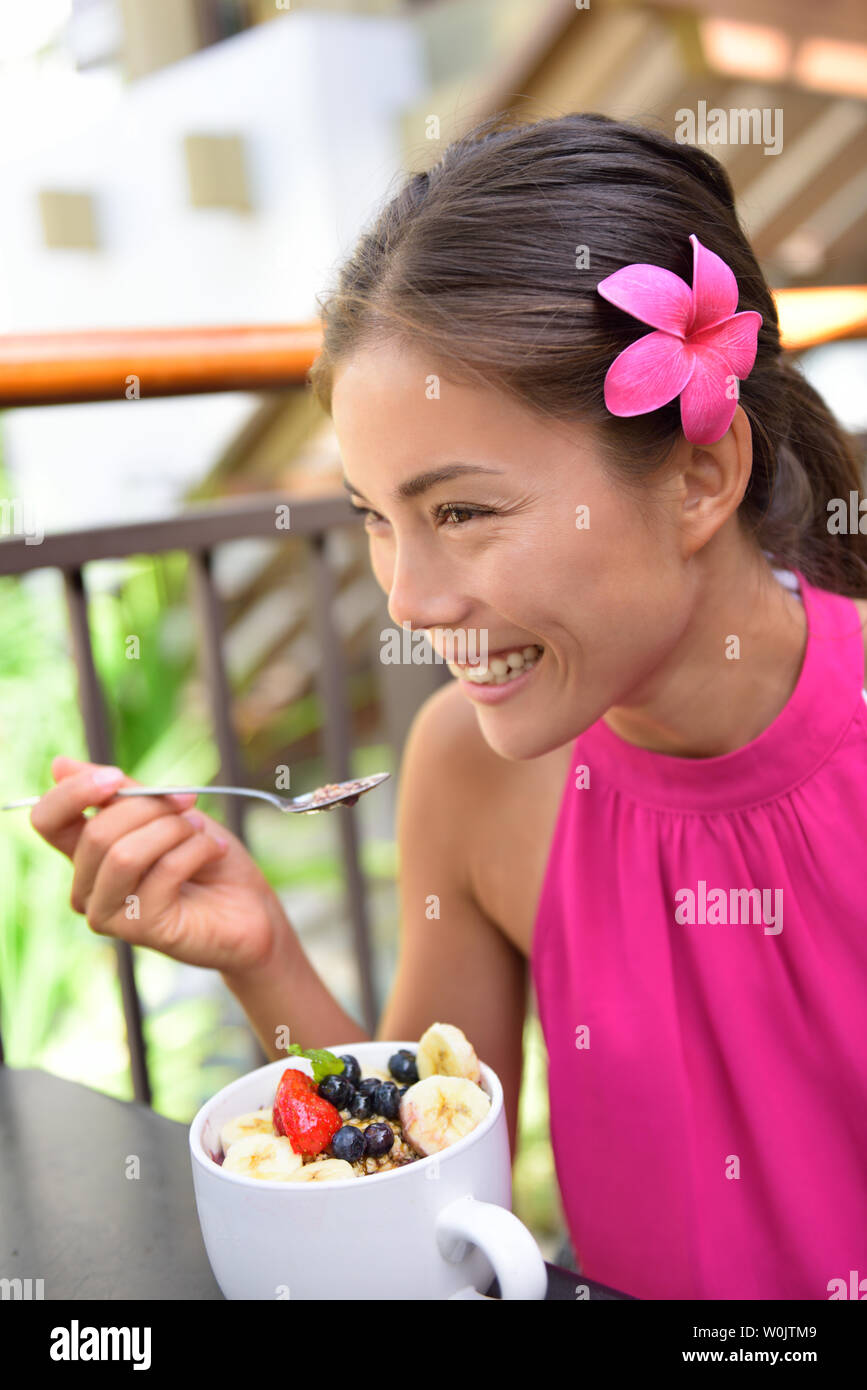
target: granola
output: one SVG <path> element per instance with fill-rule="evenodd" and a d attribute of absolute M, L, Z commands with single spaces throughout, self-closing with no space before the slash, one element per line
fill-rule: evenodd
<path fill-rule="evenodd" d="M 363 1131 L 372 1123 L 384 1123 L 391 1129 L 395 1137 L 394 1145 L 387 1153 L 377 1157 L 366 1156 L 350 1165 L 358 1176 L 371 1175 L 404 1166 L 415 1161 L 420 1157 L 405 1140 L 400 1123 L 380 1115 L 374 1115 L 366 1119 L 354 1119 L 348 1109 L 344 1109 L 339 1112 L 343 1124 L 351 1124 Z M 309 1163 L 328 1161 L 331 1157 L 330 1153 L 324 1152 L 314 1156 L 305 1157 L 304 1162 Z"/>

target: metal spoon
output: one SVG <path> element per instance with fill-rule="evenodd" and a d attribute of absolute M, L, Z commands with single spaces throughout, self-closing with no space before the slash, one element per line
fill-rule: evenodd
<path fill-rule="evenodd" d="M 255 789 L 232 786 L 189 786 L 135 787 L 122 788 L 115 792 L 114 796 L 130 796 L 161 795 L 178 793 L 225 794 L 257 798 L 268 802 L 284 812 L 315 813 L 341 803 L 351 806 L 364 794 L 391 776 L 390 772 L 381 772 L 364 778 L 322 786 L 311 792 L 290 798 L 284 798 L 272 793 Z M 38 795 L 6 803 L 0 809 L 6 810 L 35 804 L 42 798 Z"/>

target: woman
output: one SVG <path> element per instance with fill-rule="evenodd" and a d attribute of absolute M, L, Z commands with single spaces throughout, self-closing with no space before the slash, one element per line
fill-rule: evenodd
<path fill-rule="evenodd" d="M 323 306 L 325 341 L 311 380 L 337 431 L 353 504 L 365 513 L 373 568 L 395 623 L 426 630 L 435 649 L 453 658 L 449 634 L 487 642 L 489 684 L 453 662 L 454 684 L 430 697 L 416 717 L 404 756 L 399 803 L 401 954 L 377 1038 L 417 1037 L 437 1017 L 458 1024 L 503 1080 L 514 1152 L 527 979 L 532 977 L 549 1055 L 552 1144 L 570 1232 L 584 1274 L 643 1298 L 826 1298 L 830 1280 L 867 1266 L 867 1061 L 862 1041 L 867 999 L 867 917 L 859 868 L 867 778 L 867 706 L 864 699 L 865 537 L 828 530 L 832 504 L 860 486 L 853 452 L 820 399 L 781 355 L 775 305 L 737 218 L 727 174 L 708 154 L 638 127 L 578 113 L 524 127 L 496 117 L 448 149 L 432 172 L 412 176 L 366 232 Z M 53 787 L 31 813 L 35 829 L 74 861 L 72 903 L 92 928 L 222 972 L 273 1059 L 280 1024 L 304 1047 L 365 1039 L 308 962 L 276 898 L 240 843 L 183 799 L 111 797 L 129 778 L 58 758 Z M 135 892 L 141 916 L 129 921 L 123 904 Z"/>

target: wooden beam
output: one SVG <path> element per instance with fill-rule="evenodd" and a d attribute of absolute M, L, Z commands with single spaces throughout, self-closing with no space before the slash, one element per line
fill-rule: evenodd
<path fill-rule="evenodd" d="M 793 37 L 821 36 L 856 42 L 867 41 L 867 10 L 861 0 L 834 0 L 831 4 L 816 5 L 813 0 L 727 0 L 724 6 L 718 0 L 679 0 L 653 0 L 652 8 L 660 10 L 690 11 L 703 18 L 725 19 L 734 22 L 777 28 Z"/>
<path fill-rule="evenodd" d="M 318 321 L 304 324 L 114 329 L 18 334 L 0 337 L 0 408 L 94 401 L 116 400 L 304 386 L 308 369 L 321 348 L 322 328 Z"/>
<path fill-rule="evenodd" d="M 821 288 L 793 288 L 775 291 L 774 296 L 780 324 L 782 345 L 789 350 L 796 351 L 825 342 L 867 336 L 867 285 L 852 285 Z"/>

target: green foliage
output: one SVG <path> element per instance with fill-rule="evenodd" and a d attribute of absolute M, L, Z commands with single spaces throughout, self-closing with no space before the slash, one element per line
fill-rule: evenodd
<path fill-rule="evenodd" d="M 303 1049 L 297 1044 L 290 1044 L 286 1049 L 287 1053 L 305 1058 L 312 1063 L 312 1082 L 317 1085 L 328 1075 L 342 1073 L 345 1069 L 345 1063 L 334 1054 L 326 1049 Z"/>
<path fill-rule="evenodd" d="M 107 997 L 98 989 L 112 980 L 114 955 L 111 944 L 86 934 L 69 905 L 71 870 L 69 863 L 35 834 L 26 809 L 4 813 L 0 838 L 0 982 L 2 988 L 4 1048 L 12 1066 L 42 1066 L 67 1015 L 76 1011 L 83 996 L 95 1011 L 87 1021 L 96 1028 L 103 1026 Z M 3 731 L 2 788 L 4 801 L 52 785 L 50 762 L 57 753 L 86 758 L 75 700 L 73 677 L 62 625 L 55 621 L 59 607 L 59 581 L 54 586 L 41 584 L 39 593 L 29 583 L 0 579 L 0 647 L 4 674 L 0 686 L 0 727 Z"/>
<path fill-rule="evenodd" d="M 91 933 L 69 902 L 73 866 L 35 833 L 26 808 L 3 813 L 0 823 L 0 1021 L 7 1063 L 15 1067 L 41 1067 L 123 1099 L 132 1095 L 114 942 Z M 186 556 L 172 555 L 90 567 L 87 573 L 94 658 L 106 698 L 114 760 L 137 780 L 209 781 L 219 763 L 207 720 L 188 698 L 195 648 L 185 595 Z M 22 579 L 0 578 L 0 800 L 12 799 L 53 786 L 50 762 L 59 754 L 87 760 L 60 575 L 38 570 Z M 151 952 L 135 951 L 155 1109 L 179 1119 L 189 1119 L 203 1100 L 239 1072 L 249 1034 L 222 1023 L 223 1001 L 221 996 L 177 998 L 177 982 L 183 968 Z M 0 491 L 7 492 L 6 478 L 0 465 Z"/>
<path fill-rule="evenodd" d="M 513 1209 L 522 1221 L 539 1237 L 561 1235 L 564 1221 L 550 1140 L 547 1077 L 547 1055 L 540 1022 L 536 1011 L 528 1011 L 523 1037 L 524 1061 L 519 1106 L 517 1152 L 513 1169 Z"/>
<path fill-rule="evenodd" d="M 113 942 L 91 934 L 68 902 L 73 870 L 68 860 L 36 836 L 26 809 L 5 813 L 0 838 L 0 973 L 4 1047 L 11 1066 L 39 1066 L 122 1098 L 132 1096 Z M 2 767 L 3 800 L 52 786 L 51 760 L 59 754 L 86 759 L 59 576 L 40 573 L 25 580 L 0 579 L 0 727 L 4 732 Z M 112 710 L 119 764 L 139 779 L 148 762 L 159 775 L 207 778 L 215 766 L 214 750 L 193 716 L 175 710 L 184 675 L 182 663 L 164 664 L 152 711 L 142 706 L 144 665 L 125 671 L 112 640 L 120 630 L 153 633 L 160 613 L 153 601 L 154 585 L 142 583 L 140 574 L 133 579 L 133 598 L 99 594 L 93 613 L 94 648 L 106 691 L 120 691 Z M 217 1002 L 199 999 L 165 1005 L 165 981 L 155 992 L 137 954 L 139 983 L 145 1009 L 156 1106 L 165 1113 L 178 1112 L 179 1076 L 190 1076 L 218 1035 Z"/>
<path fill-rule="evenodd" d="M 123 1099 L 133 1096 L 113 941 L 92 934 L 69 902 L 73 866 L 36 834 L 24 807 L 0 817 L 0 1028 L 10 1066 L 41 1067 Z M 220 756 L 210 732 L 210 713 L 197 676 L 196 637 L 187 593 L 187 556 L 174 553 L 92 565 L 86 570 L 92 645 L 111 730 L 112 760 L 139 782 L 207 783 L 216 777 Z M 53 786 L 50 762 L 59 754 L 87 760 L 61 578 L 55 572 L 38 571 L 21 579 L 0 578 L 0 800 L 12 799 Z M 250 1065 L 250 1029 L 225 1022 L 233 1007 L 216 976 L 181 966 L 153 952 L 136 948 L 135 963 L 155 1109 L 187 1122 L 206 1098 Z M 318 890 L 339 900 L 343 879 L 333 822 L 324 816 L 286 818 L 256 807 L 246 822 L 251 851 L 276 890 Z M 296 702 L 269 732 L 275 747 L 319 727 L 320 702 L 312 695 Z M 394 840 L 365 836 L 361 857 L 366 874 L 394 875 Z M 390 750 L 374 746 L 357 752 L 354 775 L 391 766 Z M 292 770 L 298 790 L 328 780 L 315 760 Z M 200 974 L 201 992 L 182 997 L 182 983 Z M 222 800 L 202 798 L 207 813 L 222 818 Z M 0 465 L 0 492 L 7 485 Z"/>

